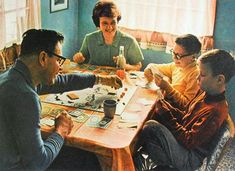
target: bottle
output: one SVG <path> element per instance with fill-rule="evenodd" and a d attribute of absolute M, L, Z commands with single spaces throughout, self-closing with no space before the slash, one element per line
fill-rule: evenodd
<path fill-rule="evenodd" d="M 120 77 L 122 80 L 125 79 L 125 61 L 124 50 L 124 46 L 120 46 L 119 51 L 119 53 L 117 61 L 117 68 L 116 75 Z"/>
<path fill-rule="evenodd" d="M 118 66 L 120 69 L 124 69 L 125 65 L 124 67 L 125 63 L 124 59 L 125 61 L 124 57 L 125 59 L 124 54 L 124 46 L 120 46 L 119 51 L 118 62 Z"/>

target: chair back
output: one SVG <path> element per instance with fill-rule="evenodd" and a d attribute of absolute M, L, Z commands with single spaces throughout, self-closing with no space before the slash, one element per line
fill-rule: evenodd
<path fill-rule="evenodd" d="M 224 154 L 225 149 L 230 145 L 234 136 L 234 124 L 229 114 L 228 117 L 225 121 L 216 135 L 215 135 L 213 140 L 211 144 L 211 152 L 209 156 L 208 157 L 204 159 L 203 164 L 197 171 L 213 171 L 215 170 Z"/>
<path fill-rule="evenodd" d="M 12 66 L 15 62 L 18 57 L 19 57 L 20 51 L 20 45 L 18 45 L 14 43 L 13 45 L 9 47 L 5 47 L 4 49 L 0 50 L 0 72 L 2 72 L 6 70 Z"/>

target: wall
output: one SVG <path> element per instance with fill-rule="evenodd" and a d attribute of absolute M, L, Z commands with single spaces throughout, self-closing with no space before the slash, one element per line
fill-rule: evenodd
<path fill-rule="evenodd" d="M 70 57 L 77 51 L 78 51 L 82 43 L 82 41 L 85 35 L 86 34 L 95 30 L 96 29 L 93 23 L 91 18 L 92 14 L 92 10 L 96 0 L 69 0 L 69 8 L 70 9 L 54 13 L 49 12 L 49 0 L 41 0 L 42 10 L 42 28 L 55 29 L 64 33 L 65 39 L 64 54 Z M 218 48 L 228 50 L 235 50 L 235 9 L 235 0 L 217 0 L 217 12 L 215 28 L 215 48 Z M 151 62 L 160 63 L 171 62 L 171 56 L 163 52 L 159 52 L 150 50 L 143 50 L 144 56 L 145 56 L 144 67 Z"/>
<path fill-rule="evenodd" d="M 233 0 L 217 0 L 217 9 L 216 22 L 214 36 L 215 34 L 215 48 L 218 48 L 230 51 L 231 50 L 235 50 L 235 6 L 235 1 Z"/>
<path fill-rule="evenodd" d="M 53 13 L 50 13 L 50 1 L 48 0 L 41 0 L 41 6 L 42 24 L 42 28 L 45 29 L 53 29 L 58 31 L 62 33 L 65 37 L 65 39 L 63 47 L 63 55 L 71 58 L 71 55 L 75 53 L 75 49 L 77 49 L 78 45 L 78 36 L 74 35 L 74 33 L 78 33 L 78 10 L 79 6 L 77 0 L 69 0 L 69 8 L 65 10 L 58 11 Z"/>

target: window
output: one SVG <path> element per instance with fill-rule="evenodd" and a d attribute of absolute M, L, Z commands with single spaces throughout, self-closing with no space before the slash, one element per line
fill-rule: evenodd
<path fill-rule="evenodd" d="M 157 44 L 161 46 L 165 43 L 165 48 L 168 44 L 172 44 L 175 37 L 182 34 L 190 33 L 195 35 L 199 37 L 203 43 L 203 42 L 207 36 L 208 40 L 203 45 L 211 46 L 211 38 L 213 37 L 215 17 L 216 7 L 216 0 L 144 0 L 115 0 L 120 9 L 122 14 L 122 18 L 119 24 L 124 31 L 128 32 L 134 36 L 145 46 L 149 46 Z M 207 49 L 212 47 L 205 47 L 203 47 Z"/>
<path fill-rule="evenodd" d="M 5 16 L 5 21 L 6 39 L 6 43 L 16 42 L 17 40 L 17 30 L 19 29 L 23 30 L 23 28 L 21 28 L 24 24 L 22 23 L 26 21 L 26 11 L 27 9 L 26 4 L 26 0 L 20 0 L 22 1 L 14 0 L 4 0 Z"/>
<path fill-rule="evenodd" d="M 14 42 L 19 42 L 21 41 L 21 37 L 24 31 L 31 28 L 40 28 L 41 24 L 40 4 L 40 0 L 0 0 L 0 35 L 1 39 L 0 44 L 0 49 L 4 48 L 3 47 L 11 45 Z"/>

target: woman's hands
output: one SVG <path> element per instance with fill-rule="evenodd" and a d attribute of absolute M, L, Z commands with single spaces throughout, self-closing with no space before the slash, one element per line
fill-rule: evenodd
<path fill-rule="evenodd" d="M 85 58 L 81 52 L 77 52 L 79 53 L 76 53 L 73 57 L 74 62 L 79 63 L 83 63 L 85 60 Z"/>

